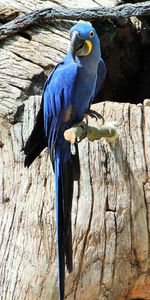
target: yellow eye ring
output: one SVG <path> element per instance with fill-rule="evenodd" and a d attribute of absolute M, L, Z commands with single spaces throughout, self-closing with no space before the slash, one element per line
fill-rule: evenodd
<path fill-rule="evenodd" d="M 94 31 L 90 31 L 89 35 L 91 39 L 93 36 L 94 38 Z"/>

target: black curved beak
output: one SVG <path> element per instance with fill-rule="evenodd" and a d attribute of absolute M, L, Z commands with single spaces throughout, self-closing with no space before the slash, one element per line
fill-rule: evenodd
<path fill-rule="evenodd" d="M 74 31 L 71 37 L 71 46 L 70 44 L 71 48 L 71 51 L 73 59 L 75 60 L 76 53 L 79 49 L 83 47 L 84 43 L 84 41 L 78 32 L 79 31 Z"/>

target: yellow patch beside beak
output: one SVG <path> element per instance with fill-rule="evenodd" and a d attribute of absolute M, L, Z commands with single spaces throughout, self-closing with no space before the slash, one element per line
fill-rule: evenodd
<path fill-rule="evenodd" d="M 92 44 L 90 40 L 85 40 L 86 45 L 87 44 L 88 48 L 88 52 L 85 54 L 88 55 L 91 53 L 93 45 L 92 47 Z"/>

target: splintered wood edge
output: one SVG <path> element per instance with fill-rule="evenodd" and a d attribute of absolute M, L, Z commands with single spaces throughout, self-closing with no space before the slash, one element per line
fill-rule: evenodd
<path fill-rule="evenodd" d="M 107 122 L 98 128 L 89 126 L 87 126 L 87 137 L 91 142 L 103 138 L 107 140 L 111 143 L 113 143 L 119 136 L 119 123 L 117 122 Z M 82 127 L 81 124 L 77 124 L 71 128 L 66 130 L 64 133 L 64 138 L 69 142 L 73 144 L 77 140 L 75 139 L 80 138 L 84 131 L 83 125 Z"/>

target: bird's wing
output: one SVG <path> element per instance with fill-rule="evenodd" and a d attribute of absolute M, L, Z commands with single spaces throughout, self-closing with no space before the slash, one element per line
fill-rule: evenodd
<path fill-rule="evenodd" d="M 72 64 L 60 63 L 50 77 L 48 79 L 45 85 L 43 96 L 44 118 L 44 123 L 45 133 L 47 137 L 49 151 L 50 151 L 51 160 L 53 161 L 54 155 L 54 151 L 56 143 L 61 147 L 61 153 L 63 161 L 67 160 L 67 156 L 70 153 L 66 153 L 68 143 L 64 139 L 63 132 L 67 127 L 68 122 L 71 120 L 72 114 L 72 103 L 71 103 L 75 86 L 77 75 L 78 70 L 77 69 L 77 65 L 74 63 Z M 63 145 L 60 144 L 63 142 Z"/>
<path fill-rule="evenodd" d="M 22 147 L 23 152 L 24 150 L 25 156 L 25 161 L 24 163 L 25 167 L 29 167 L 36 158 L 42 151 L 44 148 L 48 146 L 47 143 L 47 141 L 44 129 L 44 122 L 43 103 L 43 96 L 40 107 L 40 108 L 36 117 L 35 123 L 32 131 L 26 142 L 24 147 Z M 57 69 L 58 65 L 52 70 L 52 71 L 49 76 L 48 81 L 51 78 L 55 70 Z"/>
<path fill-rule="evenodd" d="M 55 175 L 56 203 L 56 227 L 58 251 L 58 268 L 59 290 L 59 296 L 60 300 L 64 299 L 65 264 L 66 263 L 68 271 L 72 272 L 72 250 L 71 215 L 73 188 L 73 181 L 79 177 L 74 170 L 77 169 L 80 173 L 79 167 L 78 151 L 76 148 L 76 157 L 71 154 L 70 144 L 64 138 L 64 132 L 70 122 L 72 115 L 72 102 L 74 90 L 76 86 L 77 70 L 76 64 L 65 64 L 60 64 L 47 81 L 44 90 L 43 96 L 44 118 L 44 126 L 48 144 L 51 159 L 53 164 Z M 75 164 L 78 165 L 74 168 Z"/>
<path fill-rule="evenodd" d="M 101 58 L 98 65 L 97 76 L 97 78 L 95 90 L 93 101 L 92 101 L 93 103 L 96 102 L 96 101 L 100 95 L 101 92 L 103 87 L 106 75 L 107 70 L 106 67 L 104 60 Z"/>
<path fill-rule="evenodd" d="M 47 142 L 44 131 L 44 127 L 43 110 L 43 105 L 41 105 L 40 109 L 37 114 L 35 122 L 34 127 L 25 145 L 22 149 L 24 152 L 26 156 L 25 157 L 25 161 L 24 163 L 25 167 L 29 167 L 35 159 L 42 151 L 46 146 L 47 148 Z"/>

